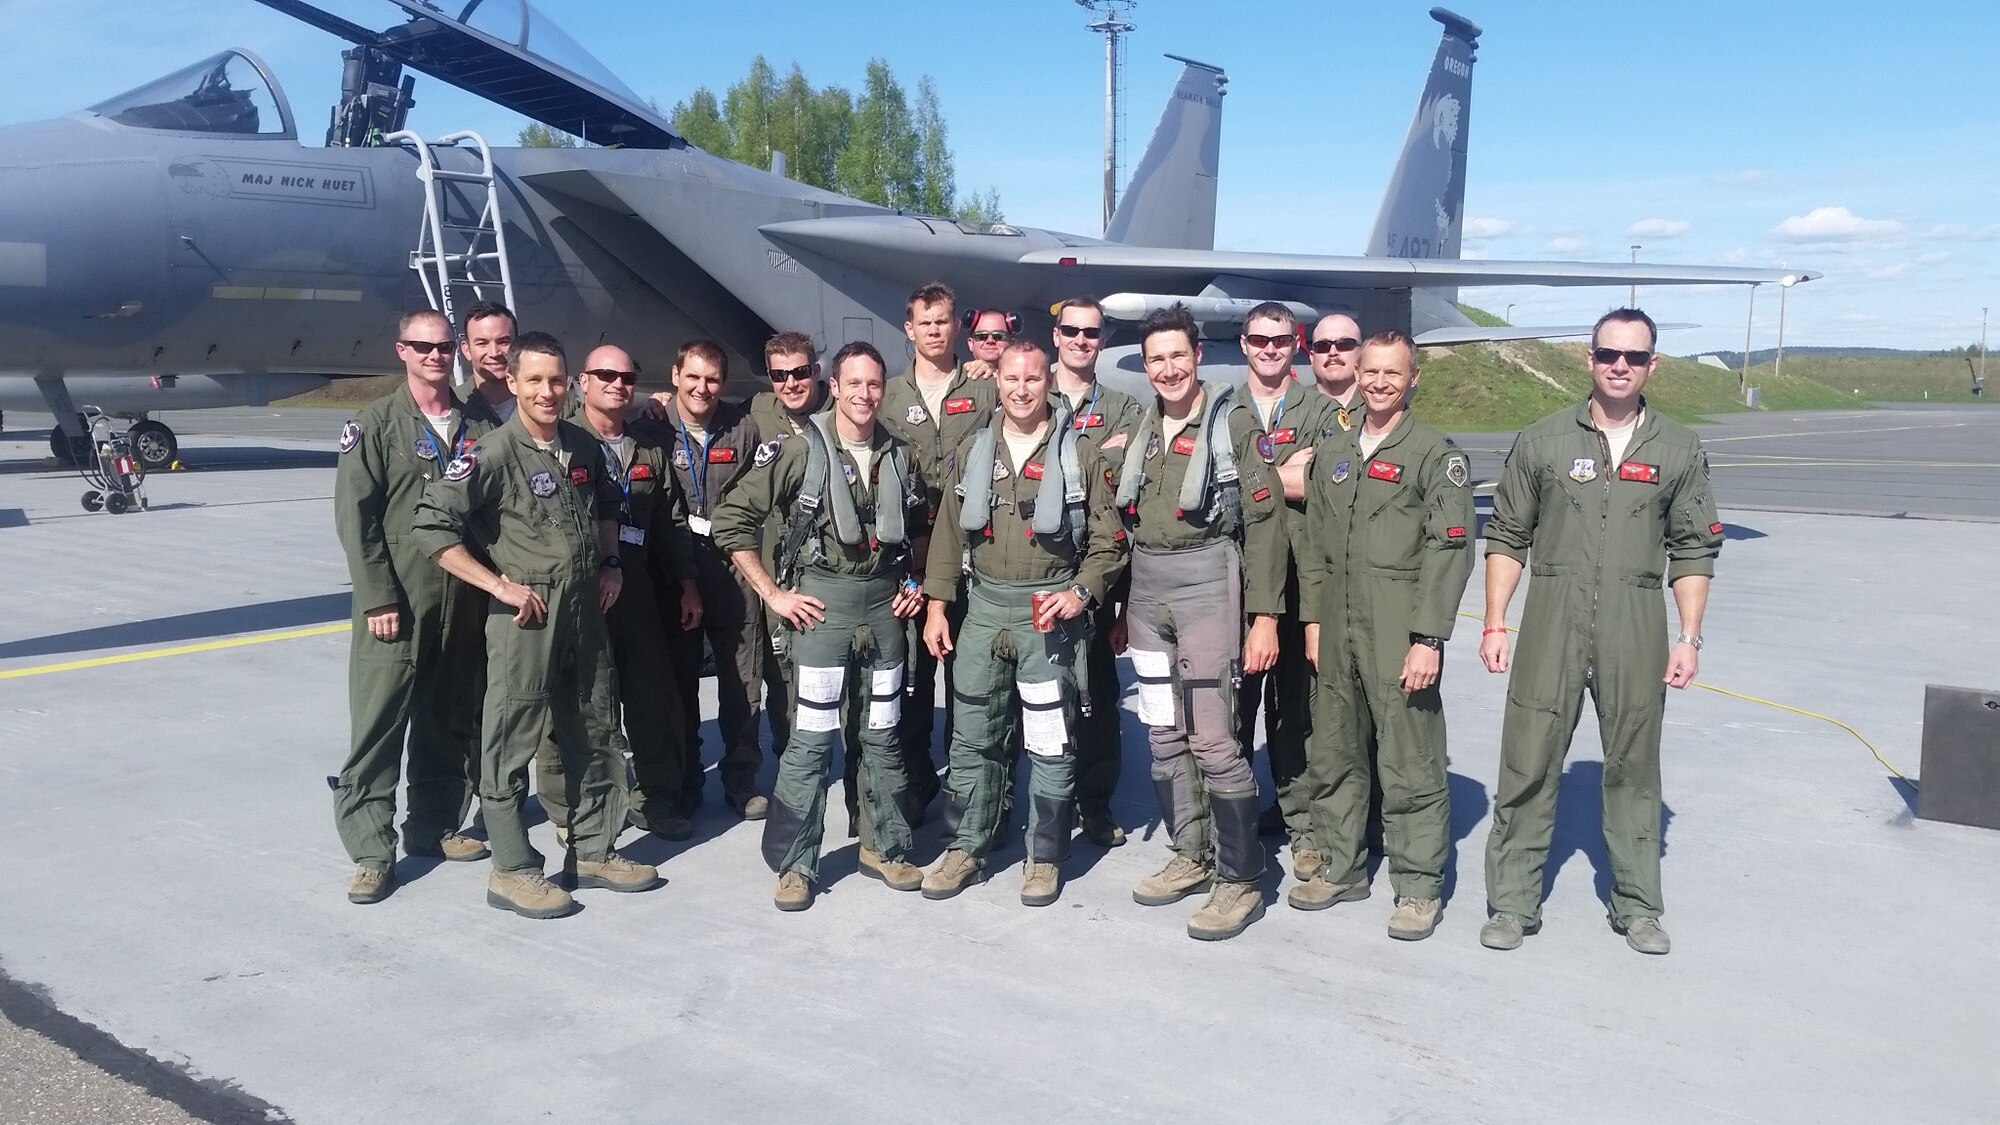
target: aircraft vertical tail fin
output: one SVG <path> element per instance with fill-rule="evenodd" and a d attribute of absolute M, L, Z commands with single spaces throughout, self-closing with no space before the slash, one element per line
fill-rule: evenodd
<path fill-rule="evenodd" d="M 1157 248 L 1213 250 L 1214 242 L 1222 103 L 1227 78 L 1219 67 L 1174 55 L 1167 56 L 1185 65 L 1145 151 L 1130 178 L 1105 231 L 1106 240 Z"/>
<path fill-rule="evenodd" d="M 1394 169 L 1365 254 L 1373 257 L 1459 258 L 1462 228 L 1472 71 L 1481 29 L 1470 21 L 1443 8 L 1433 7 L 1429 14 L 1445 28 L 1400 157 Z"/>

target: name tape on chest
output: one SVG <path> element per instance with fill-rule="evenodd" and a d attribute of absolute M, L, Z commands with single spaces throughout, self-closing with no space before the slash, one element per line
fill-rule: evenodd
<path fill-rule="evenodd" d="M 1078 430 L 1101 427 L 1104 423 L 1104 416 L 1100 413 L 1077 415 L 1073 422 L 1073 427 Z"/>
<path fill-rule="evenodd" d="M 731 464 L 737 462 L 737 452 L 734 448 L 726 447 L 718 447 L 709 449 L 707 460 L 711 464 Z"/>
<path fill-rule="evenodd" d="M 1618 475 L 1620 480 L 1656 484 L 1660 482 L 1660 468 L 1656 465 L 1632 462 L 1626 462 L 1619 465 Z"/>
<path fill-rule="evenodd" d="M 591 482 L 591 473 L 589 468 L 585 466 L 574 466 L 569 471 L 569 478 L 572 484 L 580 486 L 587 485 Z"/>
<path fill-rule="evenodd" d="M 1172 453 L 1179 455 L 1190 455 L 1194 452 L 1196 445 L 1195 438 L 1187 434 L 1182 434 L 1174 438 L 1170 447 Z"/>
<path fill-rule="evenodd" d="M 1029 480 L 1043 480 L 1045 469 L 1043 462 L 1030 461 L 1024 464 L 1021 471 L 1023 477 Z"/>
<path fill-rule="evenodd" d="M 1404 466 L 1377 459 L 1371 459 L 1367 467 L 1367 476 L 1371 479 L 1395 483 L 1403 480 Z"/>
<path fill-rule="evenodd" d="M 629 480 L 635 481 L 655 479 L 651 465 L 641 462 L 633 464 L 628 475 Z"/>
<path fill-rule="evenodd" d="M 1295 443 L 1297 436 L 1297 430 L 1292 427 L 1283 427 L 1269 432 L 1269 437 L 1272 443 L 1280 445 Z"/>
<path fill-rule="evenodd" d="M 944 400 L 943 409 L 946 415 L 956 415 L 970 413 L 975 410 L 975 404 L 973 399 L 969 397 L 961 397 Z"/>

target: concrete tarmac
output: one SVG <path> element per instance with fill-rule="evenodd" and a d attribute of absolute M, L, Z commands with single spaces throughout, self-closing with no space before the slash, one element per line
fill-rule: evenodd
<path fill-rule="evenodd" d="M 1134 839 L 1109 853 L 1078 842 L 1057 907 L 1019 906 L 1019 843 L 997 857 L 991 881 L 940 904 L 860 878 L 835 814 L 823 897 L 803 915 L 774 912 L 756 826 L 738 824 L 712 791 L 685 845 L 627 835 L 627 853 L 662 866 L 670 885 L 645 896 L 584 892 L 578 916 L 535 924 L 485 906 L 486 865 L 400 864 L 401 888 L 380 906 L 352 907 L 324 781 L 345 748 L 346 574 L 332 530 L 330 449 L 339 411 L 272 412 L 320 437 L 183 431 L 194 471 L 150 477 L 153 511 L 119 516 L 82 512 L 75 475 L 41 468 L 39 434 L 0 436 L 0 567 L 14 589 L 0 627 L 0 972 L 124 1058 L 112 1073 L 175 1072 L 218 1101 L 174 1104 L 202 1119 L 320 1122 L 736 1121 L 1158 1120 L 1198 1111 L 1225 1119 L 1443 1121 L 1990 1120 L 2000 1091 L 1991 1063 L 2000 993 L 1987 936 L 2000 926 L 2000 834 L 1914 818 L 1914 784 L 1893 778 L 1858 739 L 1825 721 L 1710 690 L 1674 693 L 1667 711 L 1665 877 L 1672 956 L 1634 955 L 1603 921 L 1610 869 L 1597 829 L 1601 762 L 1588 712 L 1566 767 L 1543 932 L 1509 955 L 1477 946 L 1504 680 L 1479 670 L 1472 621 L 1446 650 L 1453 853 L 1441 930 L 1417 945 L 1385 937 L 1390 891 L 1316 915 L 1285 908 L 1282 848 L 1264 882 L 1271 913 L 1237 940 L 1207 946 L 1183 934 L 1195 902 L 1150 910 L 1131 903 L 1130 886 L 1167 858 L 1146 774 L 1143 731 L 1128 718 L 1117 810 Z M 1925 682 L 1987 686 L 2000 660 L 2000 607 L 1989 591 L 2000 526 L 1963 518 L 1896 521 L 1730 507 L 1701 682 L 1841 720 L 1915 780 Z M 1734 421 L 1713 429 L 1718 478 L 1729 446 L 1772 459 L 1952 462 L 1916 477 L 1902 510 L 1943 515 L 1981 487 L 1951 412 L 1881 411 Z M 73 1120 L 126 1120 L 118 1094 L 74 1086 L 38 1043 L 0 1035 L 0 1063 L 34 1078 L 0 1088 L 0 1121 L 30 1120 L 24 1098 L 61 1101 Z M 1897 466 L 1845 464 L 1800 471 L 1788 494 L 1839 483 L 1826 505 L 1849 507 Z M 934 826 L 920 833 L 921 860 L 941 848 Z M 1478 573 L 1462 608 L 1478 612 Z"/>

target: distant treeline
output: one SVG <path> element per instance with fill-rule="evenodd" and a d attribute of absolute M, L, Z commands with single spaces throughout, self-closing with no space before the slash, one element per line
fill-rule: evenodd
<path fill-rule="evenodd" d="M 1809 346 L 1786 347 L 1785 352 L 1788 357 L 1809 356 L 1886 358 L 1905 357 L 1943 357 L 1947 358 L 1978 357 L 1979 344 L 1975 343 L 1958 348 L 1930 350 L 1869 347 Z M 1698 355 L 1712 355 L 1732 367 L 1741 366 L 1743 353 L 1732 351 L 1704 351 L 1690 354 L 1686 358 L 1693 358 Z M 1755 365 L 1773 362 L 1776 354 L 1775 347 L 1751 351 L 1751 363 Z"/>

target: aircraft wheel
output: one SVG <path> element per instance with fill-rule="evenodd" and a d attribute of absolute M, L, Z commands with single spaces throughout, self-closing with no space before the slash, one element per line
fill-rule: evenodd
<path fill-rule="evenodd" d="M 103 494 L 93 489 L 83 493 L 81 501 L 83 507 L 86 511 L 95 512 L 99 510 L 104 506 L 105 498 Z"/>
<path fill-rule="evenodd" d="M 147 420 L 136 423 L 129 429 L 126 436 L 135 456 L 148 473 L 166 471 L 176 459 L 178 454 L 177 439 L 169 427 L 157 421 Z"/>
<path fill-rule="evenodd" d="M 90 456 L 88 436 L 71 439 L 67 438 L 60 428 L 52 428 L 50 438 L 50 449 L 58 463 L 75 466 L 85 464 Z"/>
<path fill-rule="evenodd" d="M 122 492 L 113 491 L 106 494 L 104 498 L 105 509 L 112 514 L 122 514 L 128 509 L 130 502 L 128 496 Z"/>

